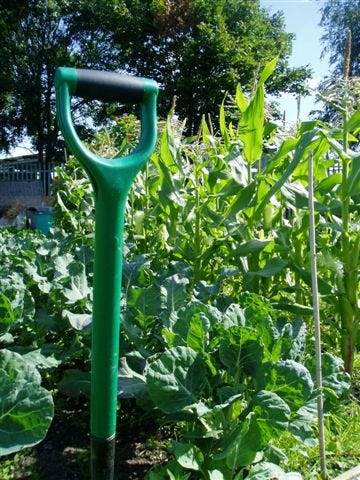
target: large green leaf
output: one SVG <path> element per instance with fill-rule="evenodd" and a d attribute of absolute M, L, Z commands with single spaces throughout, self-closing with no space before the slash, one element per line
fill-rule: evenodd
<path fill-rule="evenodd" d="M 255 414 L 251 413 L 230 435 L 226 435 L 223 437 L 220 445 L 223 447 L 223 451 L 213 457 L 216 460 L 220 460 L 225 459 L 229 469 L 233 471 L 240 467 L 244 467 L 250 465 L 254 460 L 258 451 L 259 451 L 265 446 L 262 437 L 261 430 L 257 422 Z"/>
<path fill-rule="evenodd" d="M 278 57 L 276 56 L 265 65 L 260 75 L 259 82 L 260 83 L 265 83 L 270 76 L 271 76 L 275 69 L 278 61 Z"/>
<path fill-rule="evenodd" d="M 3 295 L 5 295 L 10 302 L 12 311 L 16 321 L 21 321 L 32 320 L 35 312 L 34 300 L 25 282 L 23 275 L 15 271 L 8 271 L 4 268 L 0 270 L 0 290 Z"/>
<path fill-rule="evenodd" d="M 40 442 L 45 436 L 52 420 L 54 409 L 52 397 L 50 393 L 40 385 L 41 377 L 37 370 L 27 363 L 19 354 L 5 350 L 0 350 L 0 455 L 5 455 L 19 450 L 24 447 L 32 446 Z"/>
<path fill-rule="evenodd" d="M 8 331 L 10 328 L 15 319 L 15 317 L 11 307 L 11 304 L 9 300 L 4 294 L 0 293 L 0 336 Z"/>
<path fill-rule="evenodd" d="M 159 299 L 160 295 L 160 288 L 156 285 L 152 285 L 147 287 L 132 286 L 129 290 L 128 302 L 128 306 L 132 307 L 146 316 L 152 316 L 156 315 L 159 311 L 160 303 Z"/>
<path fill-rule="evenodd" d="M 265 248 L 270 242 L 270 240 L 260 240 L 254 239 L 247 242 L 241 244 L 234 250 L 230 253 L 234 256 L 246 256 L 251 253 L 258 252 Z"/>
<path fill-rule="evenodd" d="M 73 313 L 67 310 L 63 310 L 62 314 L 63 318 L 67 318 L 71 326 L 76 330 L 83 332 L 90 332 L 92 327 L 92 315 L 88 314 Z"/>
<path fill-rule="evenodd" d="M 179 443 L 174 445 L 173 452 L 175 457 L 178 463 L 184 468 L 189 470 L 200 471 L 202 464 L 204 461 L 204 457 L 200 449 L 194 445 L 189 443 Z"/>
<path fill-rule="evenodd" d="M 318 443 L 314 429 L 314 427 L 317 423 L 317 406 L 316 401 L 317 400 L 313 399 L 302 407 L 296 412 L 295 416 L 293 416 L 289 425 L 289 432 L 302 443 L 307 446 L 314 446 Z"/>
<path fill-rule="evenodd" d="M 285 360 L 289 359 L 293 360 L 298 361 L 305 352 L 306 338 L 306 325 L 301 319 L 297 318 L 290 323 L 287 323 L 281 327 L 283 328 L 278 327 L 280 331 L 279 337 L 274 348 L 279 350 L 279 352 L 281 359 Z"/>
<path fill-rule="evenodd" d="M 257 208 L 254 214 L 254 219 L 259 220 L 263 211 L 265 207 L 269 202 L 272 196 L 278 192 L 294 171 L 297 166 L 304 158 L 310 146 L 318 136 L 318 130 L 312 130 L 304 133 L 296 144 L 294 154 L 292 160 L 283 172 L 280 178 L 269 190 L 262 200 L 260 204 Z"/>
<path fill-rule="evenodd" d="M 207 341 L 208 337 L 206 329 L 204 327 L 204 323 L 201 318 L 200 314 L 195 314 L 191 319 L 187 335 L 186 341 L 186 345 L 191 348 L 195 351 L 200 353 L 205 350 L 205 345 Z"/>
<path fill-rule="evenodd" d="M 274 392 L 272 392 L 261 390 L 253 398 L 251 403 L 258 420 L 258 422 L 263 424 L 263 431 L 268 429 L 269 437 L 275 438 L 273 437 L 279 432 L 287 429 L 291 413 L 290 409 L 286 402 Z"/>
<path fill-rule="evenodd" d="M 357 110 L 347 122 L 346 127 L 349 132 L 355 132 L 359 130 L 360 126 L 360 110 Z"/>
<path fill-rule="evenodd" d="M 68 276 L 69 274 L 69 268 L 70 264 L 74 261 L 74 257 L 70 253 L 66 253 L 63 255 L 59 255 L 55 257 L 54 262 L 55 274 L 55 278 L 57 279 Z"/>
<path fill-rule="evenodd" d="M 256 191 L 257 182 L 253 181 L 248 185 L 240 190 L 235 199 L 229 206 L 226 211 L 222 220 L 222 222 L 228 218 L 233 218 L 244 209 L 249 207 L 252 202 L 254 195 Z"/>
<path fill-rule="evenodd" d="M 226 147 L 228 150 L 230 147 L 230 139 L 226 124 L 225 115 L 224 103 L 225 99 L 224 99 L 221 105 L 220 110 L 219 117 L 219 121 L 220 131 Z"/>
<path fill-rule="evenodd" d="M 278 465 L 271 463 L 266 462 L 262 462 L 252 468 L 249 474 L 246 478 L 249 480 L 285 480 L 288 478 L 286 474 Z"/>
<path fill-rule="evenodd" d="M 244 95 L 240 84 L 238 84 L 236 89 L 236 93 L 235 100 L 238 107 L 241 113 L 242 113 L 246 110 L 248 106 L 248 102 L 245 96 Z"/>
<path fill-rule="evenodd" d="M 51 352 L 48 354 L 46 354 L 46 347 L 39 348 L 41 349 L 32 350 L 27 353 L 23 355 L 23 359 L 27 362 L 27 364 L 37 368 L 40 371 L 55 368 L 62 363 L 62 359 L 57 356 L 55 352 Z M 59 347 L 59 345 L 52 345 L 55 347 Z"/>
<path fill-rule="evenodd" d="M 149 402 L 147 388 L 145 380 L 145 377 L 141 374 L 133 370 L 128 364 L 127 360 L 124 356 L 121 360 L 121 365 L 119 370 L 118 379 L 118 397 L 123 399 L 124 398 L 131 398 L 135 397 L 138 399 L 142 399 L 146 398 L 148 404 Z"/>
<path fill-rule="evenodd" d="M 299 304 L 294 302 L 282 301 L 278 301 L 280 302 L 274 302 L 270 305 L 275 309 L 286 311 L 292 313 L 296 315 L 313 315 L 314 312 L 312 307 L 304 305 Z"/>
<path fill-rule="evenodd" d="M 350 376 L 345 372 L 343 360 L 327 352 L 322 353 L 322 374 L 323 386 L 333 391 L 339 399 L 349 392 L 351 382 Z M 315 358 L 311 358 L 307 365 L 314 379 L 316 375 L 316 363 Z"/>
<path fill-rule="evenodd" d="M 146 378 L 151 398 L 160 409 L 166 413 L 173 413 L 179 411 L 186 406 L 194 403 L 202 391 L 206 383 L 206 368 L 200 356 L 191 348 L 179 346 L 171 349 L 161 354 L 159 358 L 148 365 L 146 369 Z"/>
<path fill-rule="evenodd" d="M 268 367 L 265 371 L 266 382 L 265 385 L 266 390 L 273 391 L 287 403 L 291 409 L 295 411 L 304 405 L 309 400 L 313 393 L 314 388 L 314 384 L 309 371 L 302 365 L 292 360 L 287 360 L 285 361 L 280 361 Z"/>
<path fill-rule="evenodd" d="M 252 330 L 245 327 L 240 327 L 234 326 L 224 332 L 225 334 L 220 343 L 219 353 L 220 359 L 222 363 L 230 374 L 234 377 L 235 381 L 239 381 L 239 377 L 242 372 L 255 376 L 260 368 L 263 357 L 263 352 L 264 348 L 258 337 L 257 333 Z"/>
<path fill-rule="evenodd" d="M 342 181 L 342 174 L 340 173 L 335 173 L 331 175 L 324 179 L 316 186 L 315 191 L 326 192 L 330 192 L 336 185 L 340 185 Z"/>
<path fill-rule="evenodd" d="M 77 302 L 87 298 L 91 291 L 88 285 L 85 266 L 82 262 L 72 262 L 68 267 L 68 276 L 63 278 L 61 282 L 64 286 L 62 293 L 67 300 L 66 304 L 73 304 Z"/>
<path fill-rule="evenodd" d="M 280 147 L 277 151 L 275 155 L 267 162 L 265 172 L 270 174 L 275 168 L 280 166 L 284 162 L 284 158 L 295 148 L 299 140 L 298 138 L 294 138 L 290 137 L 283 142 Z"/>
<path fill-rule="evenodd" d="M 345 194 L 350 196 L 357 195 L 360 193 L 360 156 L 356 157 L 354 157 L 351 162 L 351 166 L 348 177 L 346 183 L 345 190 Z"/>
<path fill-rule="evenodd" d="M 230 305 L 229 306 L 224 313 L 222 319 L 222 324 L 223 322 L 225 328 L 227 329 L 233 326 L 245 326 L 246 322 L 246 318 L 245 316 L 244 309 L 240 307 L 240 305 L 234 303 Z"/>
<path fill-rule="evenodd" d="M 279 257 L 275 257 L 270 259 L 263 268 L 257 271 L 251 272 L 247 272 L 248 277 L 249 276 L 257 276 L 261 277 L 266 278 L 270 277 L 279 273 L 286 267 L 287 263 L 280 258 Z"/>
<path fill-rule="evenodd" d="M 262 451 L 268 444 L 271 438 L 287 428 L 290 415 L 290 410 L 287 404 L 277 395 L 273 392 L 260 391 L 253 399 L 252 404 L 253 410 L 239 426 L 228 435 L 224 435 L 220 443 L 223 448 L 223 452 L 213 457 L 216 459 L 226 459 L 227 466 L 232 470 L 240 467 L 244 467 L 252 464 L 258 452 Z"/>
<path fill-rule="evenodd" d="M 210 305 L 206 305 L 199 301 L 195 300 L 188 303 L 178 311 L 172 326 L 173 332 L 179 335 L 184 340 L 186 341 L 191 321 L 197 314 L 201 319 L 205 331 L 207 332 L 211 326 L 222 323 L 222 314 L 218 309 Z M 171 319 L 170 315 L 169 319 Z"/>
<path fill-rule="evenodd" d="M 239 139 L 243 142 L 244 146 L 243 154 L 248 164 L 252 165 L 255 161 L 260 159 L 262 153 L 263 145 L 264 115 L 264 96 L 265 94 L 264 85 L 261 81 L 256 90 L 255 94 L 246 110 L 243 112 L 239 124 Z"/>
<path fill-rule="evenodd" d="M 186 277 L 182 277 L 177 274 L 171 276 L 166 278 L 161 284 L 160 289 L 160 304 L 162 308 L 165 308 L 169 311 L 176 311 L 184 305 L 185 301 L 188 297 L 187 288 L 189 281 Z"/>
<path fill-rule="evenodd" d="M 264 98 L 265 94 L 264 83 L 276 67 L 277 57 L 266 64 L 262 72 L 254 95 L 246 109 L 244 110 L 246 104 L 243 97 L 237 94 L 237 101 L 240 101 L 240 105 L 242 112 L 241 118 L 239 124 L 239 139 L 243 142 L 244 146 L 243 154 L 248 164 L 252 165 L 255 161 L 260 159 L 262 153 L 263 145 L 264 119 Z"/>
<path fill-rule="evenodd" d="M 216 469 L 212 470 L 208 470 L 209 480 L 226 480 L 226 478 L 222 472 Z"/>

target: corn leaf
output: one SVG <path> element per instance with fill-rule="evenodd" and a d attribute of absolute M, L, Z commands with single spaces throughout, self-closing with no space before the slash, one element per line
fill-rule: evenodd
<path fill-rule="evenodd" d="M 274 57 L 271 61 L 266 64 L 260 76 L 259 84 L 260 83 L 265 83 L 266 81 L 270 76 L 273 72 L 276 67 L 278 59 L 278 57 Z"/>
<path fill-rule="evenodd" d="M 281 177 L 275 184 L 268 192 L 264 197 L 257 209 L 255 210 L 254 217 L 255 220 L 259 220 L 262 213 L 265 207 L 268 203 L 273 195 L 274 195 L 278 192 L 294 171 L 297 166 L 303 159 L 304 155 L 308 148 L 316 138 L 318 134 L 318 130 L 311 130 L 303 134 L 299 142 L 297 143 L 293 158 L 290 163 L 284 171 Z"/>
<path fill-rule="evenodd" d="M 345 190 L 344 194 L 349 196 L 358 195 L 360 192 L 360 156 L 353 158 L 351 162 L 351 166 L 348 177 L 346 183 Z"/>
<path fill-rule="evenodd" d="M 235 100 L 238 107 L 241 113 L 242 113 L 247 109 L 248 105 L 249 105 L 247 100 L 242 91 L 241 86 L 242 85 L 238 84 L 236 89 L 236 93 Z"/>

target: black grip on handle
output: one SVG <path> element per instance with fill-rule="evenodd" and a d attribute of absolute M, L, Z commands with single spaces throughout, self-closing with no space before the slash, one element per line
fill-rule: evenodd
<path fill-rule="evenodd" d="M 145 84 L 144 80 L 138 77 L 120 74 L 112 72 L 94 70 L 80 69 L 76 69 L 77 75 L 77 85 L 74 94 L 83 98 L 97 100 L 112 102 L 119 101 L 125 103 L 139 103 L 144 99 Z"/>

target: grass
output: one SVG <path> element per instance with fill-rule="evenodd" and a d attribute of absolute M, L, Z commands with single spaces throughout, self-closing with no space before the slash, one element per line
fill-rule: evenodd
<path fill-rule="evenodd" d="M 33 462 L 33 458 L 31 458 L 31 462 L 29 462 L 29 455 L 30 449 L 25 449 L 10 456 L 5 459 L 1 459 L 0 464 L 0 476 L 1 480 L 15 480 L 20 478 L 25 479 L 38 480 L 37 466 L 35 462 Z"/>
<path fill-rule="evenodd" d="M 341 405 L 336 413 L 332 413 L 325 417 L 325 430 L 327 466 L 329 477 L 333 478 L 359 465 L 360 461 L 360 359 L 360 354 L 355 360 L 351 394 L 350 395 L 348 401 Z M 279 440 L 276 446 L 283 449 L 288 452 L 288 462 L 283 466 L 288 471 L 296 471 L 303 475 L 304 480 L 317 480 L 321 478 L 319 474 L 320 470 L 319 453 L 318 447 L 308 447 L 304 445 L 295 443 L 294 439 L 290 434 L 286 433 Z"/>

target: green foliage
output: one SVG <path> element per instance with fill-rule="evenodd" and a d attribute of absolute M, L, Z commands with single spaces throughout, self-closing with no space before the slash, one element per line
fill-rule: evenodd
<path fill-rule="evenodd" d="M 94 202 L 93 189 L 83 169 L 75 159 L 71 158 L 63 168 L 57 168 L 55 180 L 52 186 L 52 194 L 56 199 L 54 210 L 56 223 L 58 227 L 81 237 L 85 240 L 85 237 L 93 234 L 94 230 Z"/>
<path fill-rule="evenodd" d="M 0 420 L 0 456 L 14 452 L 24 447 L 35 445 L 45 437 L 53 416 L 53 403 L 51 394 L 40 385 L 41 377 L 37 370 L 18 354 L 5 349 L 0 349 L 0 374 L 1 386 L 0 409 L 1 413 Z"/>
<path fill-rule="evenodd" d="M 201 291 L 210 299 L 212 295 L 225 293 L 235 297 L 236 293 L 247 290 L 270 298 L 274 308 L 293 314 L 311 315 L 311 294 L 310 258 L 307 246 L 308 224 L 307 157 L 313 151 L 315 166 L 315 208 L 317 215 L 317 237 L 320 269 L 319 288 L 324 304 L 334 312 L 342 345 L 333 344 L 334 349 L 342 350 L 346 370 L 350 373 L 359 324 L 358 293 L 359 272 L 358 175 L 358 156 L 348 148 L 347 140 L 360 126 L 356 112 L 345 122 L 342 144 L 340 132 L 324 122 L 315 121 L 302 123 L 294 137 L 284 138 L 277 134 L 275 125 L 266 122 L 264 112 L 264 83 L 276 66 L 275 59 L 266 65 L 252 97 L 248 99 L 239 86 L 234 101 L 241 120 L 228 123 L 225 105 L 220 106 L 220 137 L 214 134 L 203 118 L 201 132 L 196 136 L 183 138 L 184 124 L 175 119 L 171 111 L 161 135 L 158 149 L 144 171 L 140 173 L 129 199 L 126 222 L 127 243 L 135 256 L 147 252 L 155 271 L 174 261 L 182 261 L 192 269 L 193 275 L 189 277 L 189 289 Z M 145 302 L 148 307 L 146 315 L 153 316 L 157 302 L 148 302 L 155 286 L 144 284 L 131 291 L 130 304 Z M 328 174 L 328 169 L 340 160 L 344 166 L 343 173 Z M 84 223 L 91 222 L 92 216 L 85 216 Z M 120 136 L 118 143 L 122 145 L 125 138 Z M 67 196 L 65 184 L 62 196 Z M 131 132 L 135 125 L 130 121 Z"/>
<path fill-rule="evenodd" d="M 88 276 L 92 267 L 92 256 L 87 247 L 81 246 L 69 236 L 59 231 L 50 237 L 33 232 L 2 229 L 0 233 L 0 257 L 1 273 L 0 284 L 1 292 L 0 299 L 1 325 L 0 346 L 1 363 L 0 370 L 1 423 L 0 454 L 4 455 L 35 444 L 42 440 L 45 436 L 53 415 L 53 403 L 51 393 L 40 385 L 42 375 L 47 379 L 47 383 L 53 391 L 60 374 L 54 374 L 53 382 L 48 375 L 61 365 L 65 372 L 64 383 L 70 375 L 66 369 L 66 362 L 81 358 L 83 362 L 88 358 L 90 343 L 85 329 L 81 330 L 82 323 L 76 318 L 76 313 L 80 316 L 91 310 L 91 297 Z M 77 394 L 82 390 L 78 381 L 77 386 Z"/>
<path fill-rule="evenodd" d="M 206 304 L 189 295 L 190 303 L 174 310 L 164 306 L 153 320 L 141 326 L 146 329 L 146 340 L 139 327 L 128 321 L 129 310 L 124 311 L 124 333 L 132 343 L 122 348 L 128 352 L 120 370 L 120 396 L 126 398 L 133 395 L 148 409 L 152 402 L 162 415 L 162 422 L 178 422 L 177 439 L 170 451 L 177 461 L 161 468 L 157 467 L 148 474 L 149 478 L 166 477 L 166 471 L 177 472 L 181 465 L 183 475 L 189 470 L 198 474 L 192 478 L 205 478 L 218 472 L 225 478 L 238 478 L 240 471 L 266 454 L 269 444 L 285 431 L 291 431 L 295 438 L 310 444 L 315 440 L 311 426 L 316 420 L 315 401 L 316 394 L 311 373 L 301 363 L 304 353 L 305 333 L 303 324 L 274 323 L 269 314 L 271 306 L 253 295 L 244 296 L 245 309 L 233 303 L 223 310 Z M 343 374 L 337 358 L 324 371 L 324 384 L 329 386 L 333 385 L 340 397 L 345 394 L 349 386 L 349 377 Z M 146 358 L 141 359 L 140 351 Z M 157 297 L 156 289 L 152 294 Z"/>
<path fill-rule="evenodd" d="M 69 47 L 69 33 L 63 22 L 63 9 L 67 2 L 61 1 L 32 1 L 26 2 L 13 2 L 1 1 L 0 39 L 1 49 L 0 53 L 2 72 L 2 87 L 0 97 L 0 114 L 3 126 L 0 141 L 0 149 L 8 150 L 26 135 L 32 138 L 34 146 L 39 151 L 39 159 L 45 152 L 48 158 L 53 157 L 58 135 L 57 127 L 55 123 L 53 91 L 55 68 L 64 63 L 71 63 Z"/>
<path fill-rule="evenodd" d="M 296 448 L 314 447 L 315 400 L 312 327 L 308 317 L 312 314 L 308 229 L 307 155 L 314 152 L 319 281 L 324 332 L 329 332 L 323 353 L 325 410 L 332 414 L 348 391 L 349 376 L 343 373 L 343 364 L 335 355 L 344 331 L 356 336 L 359 263 L 358 199 L 358 157 L 340 139 L 339 131 L 324 122 L 304 122 L 293 137 L 286 138 L 265 120 L 263 96 L 265 79 L 275 66 L 275 60 L 266 65 L 251 99 L 239 88 L 234 101 L 238 112 L 230 122 L 225 102 L 220 111 L 220 136 L 203 120 L 198 136 L 183 137 L 184 124 L 170 114 L 161 131 L 159 146 L 146 168 L 140 173 L 129 196 L 126 213 L 121 326 L 120 398 L 136 397 L 142 408 L 153 409 L 161 422 L 176 423 L 176 437 L 171 446 L 172 461 L 149 472 L 149 479 L 197 478 L 239 480 L 247 474 L 255 478 L 281 477 L 288 452 L 277 448 L 284 437 Z M 55 186 L 57 227 L 46 237 L 38 233 L 0 230 L 0 278 L 1 346 L 46 378 L 48 384 L 68 395 L 88 394 L 92 297 L 94 200 L 91 184 L 73 159 L 59 172 Z M 111 132 L 100 131 L 91 143 L 93 150 L 111 156 L 131 150 L 139 126 L 132 116 L 128 122 L 118 121 Z M 328 168 L 340 159 L 347 166 L 344 172 L 329 175 Z M 356 114 L 350 118 L 345 140 L 359 128 Z M 349 245 L 344 247 L 345 224 Z"/>
<path fill-rule="evenodd" d="M 178 109 L 180 116 L 188 119 L 189 130 L 195 132 L 199 125 L 202 113 L 210 113 L 213 118 L 217 118 L 219 105 L 225 92 L 234 90 L 239 81 L 248 89 L 252 88 L 253 74 L 264 66 L 264 64 L 280 52 L 281 59 L 270 88 L 274 93 L 282 90 L 299 91 L 303 89 L 303 83 L 309 74 L 306 68 L 290 69 L 287 63 L 291 48 L 292 35 L 285 33 L 283 16 L 279 13 L 272 16 L 260 8 L 259 2 L 249 2 L 241 0 L 228 0 L 221 2 L 196 0 L 182 2 L 153 0 L 147 4 L 136 2 L 127 3 L 126 8 L 117 11 L 113 20 L 115 37 L 123 62 L 142 75 L 155 77 L 164 87 L 164 95 L 160 105 L 160 111 L 164 114 L 168 109 L 174 96 L 179 100 Z M 273 34 L 269 38 L 269 30 Z"/>
<path fill-rule="evenodd" d="M 26 135 L 30 137 L 41 158 L 44 152 L 48 161 L 61 152 L 58 127 L 55 121 L 53 88 L 55 68 L 62 65 L 121 71 L 154 78 L 165 88 L 160 104 L 160 111 L 163 116 L 168 110 L 175 95 L 179 101 L 179 113 L 188 119 L 188 129 L 197 129 L 203 112 L 211 113 L 215 120 L 225 91 L 233 91 L 239 81 L 249 90 L 253 81 L 254 73 L 268 61 L 280 52 L 280 61 L 270 88 L 275 93 L 283 91 L 304 92 L 304 82 L 310 76 L 307 67 L 292 69 L 287 65 L 291 49 L 292 35 L 285 32 L 284 18 L 280 13 L 271 16 L 255 1 L 250 3 L 246 0 L 227 0 L 219 3 L 212 0 L 176 1 L 166 2 L 155 0 L 149 2 L 108 0 L 94 1 L 46 1 L 10 2 L 2 0 L 0 6 L 2 14 L 0 22 L 0 62 L 2 69 L 2 78 L 0 98 L 0 117 L 4 126 L 0 135 L 0 149 L 8 150 Z M 76 109 L 82 113 L 79 123 L 84 135 L 89 129 L 89 123 L 84 119 L 89 116 L 98 123 L 122 112 L 120 107 L 77 104 Z"/>
<path fill-rule="evenodd" d="M 141 399 L 147 398 L 148 408 L 150 399 L 163 415 L 163 422 L 182 421 L 177 439 L 170 450 L 177 462 L 178 466 L 173 463 L 163 467 L 163 472 L 181 467 L 185 471 L 199 472 L 192 478 L 207 478 L 217 472 L 225 478 L 240 478 L 240 472 L 264 455 L 269 443 L 285 431 L 293 431 L 294 435 L 304 441 L 309 441 L 314 437 L 309 425 L 309 416 L 303 416 L 302 409 L 313 405 L 316 394 L 310 372 L 297 361 L 288 359 L 289 351 L 295 351 L 294 357 L 301 361 L 302 346 L 297 335 L 288 337 L 290 324 L 277 328 L 269 316 L 263 317 L 249 306 L 244 309 L 232 303 L 224 312 L 194 300 L 170 316 L 162 315 L 163 326 L 162 331 L 164 353 L 148 356 L 140 372 L 133 362 L 132 353 L 127 356 L 127 366 L 120 378 L 122 395 L 129 386 L 130 392 Z M 133 385 L 122 381 L 131 377 L 143 380 L 134 391 Z M 333 378 L 325 373 L 326 380 L 331 384 Z M 264 473 L 273 468 L 264 464 Z M 133 364 L 135 370 L 130 369 L 129 364 Z M 160 474 L 158 467 L 153 471 Z M 316 417 L 311 415 L 311 423 Z M 152 478 L 152 471 L 147 477 Z"/>
<path fill-rule="evenodd" d="M 359 27 L 360 15 L 357 0 L 349 0 L 345 3 L 340 0 L 327 0 L 321 8 L 322 13 L 321 26 L 326 30 L 322 40 L 325 46 L 324 51 L 330 54 L 330 64 L 333 68 L 335 74 L 339 77 L 343 72 L 346 47 L 346 39 L 349 28 L 352 33 L 352 51 L 350 63 L 351 65 L 351 75 L 358 76 L 360 71 L 359 54 L 360 44 Z"/>

